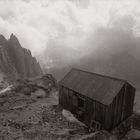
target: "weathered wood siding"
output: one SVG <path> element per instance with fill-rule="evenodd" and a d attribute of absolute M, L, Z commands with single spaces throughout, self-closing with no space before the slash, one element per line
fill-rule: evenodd
<path fill-rule="evenodd" d="M 98 122 L 102 125 L 102 127 L 108 130 L 109 130 L 115 127 L 120 124 L 120 123 L 131 115 L 133 111 L 134 98 L 135 94 L 135 90 L 132 86 L 127 83 L 121 88 L 121 89 L 117 95 L 114 99 L 112 103 L 108 106 L 103 104 L 88 97 L 82 95 L 70 89 L 60 86 L 59 97 L 59 103 L 66 109 L 70 111 L 74 114 L 77 115 L 77 111 L 79 110 L 78 105 L 78 98 L 83 98 L 84 100 L 84 106 L 82 109 L 84 110 L 82 110 L 84 114 L 84 120 L 82 120 L 86 125 L 91 126 L 92 121 L 94 120 Z"/>
<path fill-rule="evenodd" d="M 126 96 L 125 101 L 126 99 L 125 103 L 126 101 L 126 111 L 125 118 L 129 117 L 133 112 L 134 101 L 135 95 L 135 88 L 133 88 L 128 82 L 126 85 Z"/>
<path fill-rule="evenodd" d="M 123 105 L 124 100 L 123 99 L 124 95 L 123 95 L 125 91 L 125 87 L 123 87 L 118 94 L 114 99 L 112 103 L 113 104 L 110 104 L 106 110 L 106 112 L 105 125 L 106 129 L 111 129 L 120 123 L 122 119 L 123 109 L 122 105 Z"/>
<path fill-rule="evenodd" d="M 104 124 L 105 120 L 105 113 L 107 106 L 104 105 L 96 101 L 92 101 L 92 111 L 91 109 L 92 115 L 92 120 L 94 120 L 101 123 L 102 125 L 103 128 L 105 124 L 105 122 Z"/>
<path fill-rule="evenodd" d="M 135 111 L 134 113 L 133 120 L 133 128 L 139 131 L 140 131 L 140 115 L 139 111 Z"/>
<path fill-rule="evenodd" d="M 127 82 L 122 88 L 118 94 L 114 99 L 112 103 L 107 109 L 106 114 L 106 120 L 105 118 L 106 125 L 104 126 L 108 127 L 105 129 L 111 129 L 118 125 L 132 114 L 133 112 L 134 99 L 135 93 L 135 87 L 134 89 L 131 85 L 130 86 Z"/>
<path fill-rule="evenodd" d="M 104 125 L 105 117 L 106 106 L 98 102 L 91 99 L 80 94 L 69 89 L 62 86 L 60 87 L 59 96 L 59 102 L 64 108 L 69 110 L 73 113 L 75 114 L 78 108 L 78 107 L 75 102 L 77 101 L 74 101 L 74 97 L 78 99 L 79 98 L 84 98 L 85 100 L 84 105 L 85 103 L 83 110 L 84 110 L 85 118 L 84 123 L 89 126 L 91 125 L 92 120 L 94 120 L 98 122 L 99 122 Z"/>

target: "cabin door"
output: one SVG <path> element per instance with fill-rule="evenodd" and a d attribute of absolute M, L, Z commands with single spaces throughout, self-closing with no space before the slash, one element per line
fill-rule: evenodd
<path fill-rule="evenodd" d="M 86 116 L 85 107 L 85 99 L 81 97 L 78 97 L 78 105 L 77 103 L 78 106 L 77 107 L 78 119 L 83 122 L 87 121 L 86 120 Z"/>

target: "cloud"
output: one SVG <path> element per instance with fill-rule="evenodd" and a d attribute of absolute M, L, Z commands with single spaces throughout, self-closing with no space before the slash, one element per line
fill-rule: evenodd
<path fill-rule="evenodd" d="M 104 57 L 112 54 L 117 51 L 121 51 L 127 44 L 125 38 L 125 37 L 130 35 L 135 39 L 140 33 L 140 4 L 138 0 L 0 0 L 0 33 L 5 35 L 8 38 L 11 33 L 16 34 L 20 41 L 23 47 L 29 48 L 35 56 L 39 56 L 41 63 L 45 63 L 47 67 L 61 66 L 75 63 L 80 61 L 80 59 L 92 54 L 93 58 Z M 125 42 L 121 44 L 121 38 L 117 38 L 121 35 Z M 139 51 L 132 51 L 133 53 L 137 53 Z M 115 44 L 120 44 L 121 47 L 119 47 Z M 135 45 L 136 47 L 138 49 L 138 45 Z"/>

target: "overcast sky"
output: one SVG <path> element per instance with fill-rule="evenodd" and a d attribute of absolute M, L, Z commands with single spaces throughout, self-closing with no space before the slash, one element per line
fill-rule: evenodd
<path fill-rule="evenodd" d="M 82 57 L 87 54 L 92 50 L 96 56 L 98 51 L 101 49 L 94 44 L 93 40 L 97 39 L 96 33 L 98 29 L 103 29 L 110 32 L 110 29 L 115 29 L 120 30 L 129 34 L 131 32 L 132 37 L 136 37 L 140 35 L 140 0 L 0 0 L 0 33 L 4 35 L 8 38 L 13 32 L 19 39 L 23 47 L 29 48 L 35 56 L 43 53 L 44 51 L 52 45 L 57 51 L 60 50 L 59 54 L 63 54 L 62 51 L 68 50 L 68 52 L 71 50 L 77 52 L 73 56 L 69 57 L 65 60 L 69 59 L 72 61 L 73 57 Z M 65 53 L 66 58 L 69 53 Z M 52 63 L 51 58 L 49 58 L 51 63 Z M 56 53 L 53 54 L 56 55 Z"/>
<path fill-rule="evenodd" d="M 112 22 L 117 22 L 118 18 L 123 16 L 128 15 L 133 17 L 136 23 L 130 28 L 136 27 L 137 25 L 139 31 L 140 9 L 140 4 L 138 0 L 0 0 L 0 33 L 5 35 L 8 37 L 10 33 L 14 33 L 17 35 L 24 46 L 30 48 L 34 51 L 42 50 L 47 45 L 47 41 L 52 38 L 56 38 L 63 34 L 68 34 L 68 37 L 66 41 L 71 47 L 75 47 L 75 42 L 77 47 L 80 41 L 76 42 L 76 34 L 81 35 L 82 41 L 85 33 L 85 37 L 89 33 L 93 32 L 98 26 L 103 26 L 107 27 L 111 26 Z M 132 21 L 127 21 L 130 22 Z"/>

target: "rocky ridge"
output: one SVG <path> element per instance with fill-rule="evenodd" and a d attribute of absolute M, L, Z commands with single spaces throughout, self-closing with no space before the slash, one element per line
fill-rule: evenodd
<path fill-rule="evenodd" d="M 35 57 L 33 57 L 30 51 L 22 47 L 19 42 L 16 36 L 12 34 L 8 40 L 2 35 L 0 35 L 0 71 L 4 76 L 4 80 L 10 81 L 10 82 L 15 80 L 19 78 L 27 79 L 33 77 L 39 76 L 42 75 L 42 71 L 40 66 Z"/>

